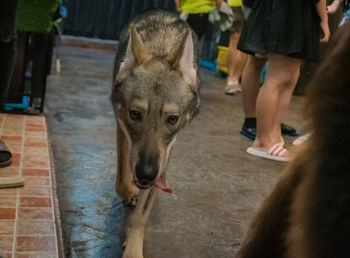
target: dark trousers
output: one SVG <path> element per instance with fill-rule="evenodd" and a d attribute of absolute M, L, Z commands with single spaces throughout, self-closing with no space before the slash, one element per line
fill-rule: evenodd
<path fill-rule="evenodd" d="M 196 34 L 198 38 L 199 41 L 206 32 L 208 28 L 209 22 L 207 13 L 199 13 L 197 14 L 189 14 L 188 19 L 187 17 L 187 22 L 190 26 L 191 28 Z"/>
<path fill-rule="evenodd" d="M 31 52 L 30 57 L 33 62 L 32 70 L 31 91 L 31 98 L 39 98 L 44 99 L 46 85 L 46 81 L 47 75 L 50 73 L 52 54 L 55 37 L 53 33 L 31 33 L 31 38 L 32 40 L 30 52 Z"/>
<path fill-rule="evenodd" d="M 0 110 L 3 110 L 6 97 L 8 89 L 11 79 L 15 63 L 16 53 L 16 38 L 15 23 L 16 11 L 18 0 L 0 0 Z"/>

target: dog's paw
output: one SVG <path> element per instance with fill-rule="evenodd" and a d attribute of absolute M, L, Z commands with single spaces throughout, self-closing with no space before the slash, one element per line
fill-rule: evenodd
<path fill-rule="evenodd" d="M 139 196 L 135 195 L 131 197 L 123 200 L 123 204 L 125 208 L 126 207 L 132 208 L 136 207 L 137 202 L 138 198 L 138 197 Z"/>

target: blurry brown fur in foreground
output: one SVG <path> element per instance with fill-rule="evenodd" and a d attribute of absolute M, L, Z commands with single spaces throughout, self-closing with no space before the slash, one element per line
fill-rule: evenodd
<path fill-rule="evenodd" d="M 315 75 L 309 87 L 307 109 L 311 124 L 312 135 L 294 160 L 283 173 L 273 191 L 264 202 L 254 219 L 237 255 L 238 258 L 277 258 L 281 257 L 292 258 L 341 258 L 350 257 L 350 97 L 350 23 L 339 30 L 334 40 L 332 50 Z"/>

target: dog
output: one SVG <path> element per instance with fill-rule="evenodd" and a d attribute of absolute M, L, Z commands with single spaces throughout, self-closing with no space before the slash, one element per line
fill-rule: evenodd
<path fill-rule="evenodd" d="M 308 99 L 306 109 L 310 119 L 310 128 L 313 133 L 290 165 L 286 169 L 277 183 L 273 191 L 264 202 L 254 219 L 236 257 L 241 258 L 339 258 L 350 257 L 350 147 L 350 23 L 340 30 L 333 41 L 336 44 L 316 73 L 309 86 Z"/>
<path fill-rule="evenodd" d="M 122 258 L 143 258 L 143 243 L 145 227 L 158 190 L 160 189 L 166 192 L 171 192 L 166 182 L 166 170 L 171 152 L 178 133 L 189 123 L 196 113 L 200 105 L 199 92 L 197 42 L 196 36 L 189 26 L 176 15 L 163 11 L 158 10 L 145 13 L 136 17 L 126 26 L 121 35 L 120 42 L 116 56 L 113 79 L 112 102 L 117 123 L 117 151 L 118 159 L 116 185 L 116 192 L 123 198 L 125 206 L 136 206 L 129 223 L 126 234 L 125 249 Z"/>

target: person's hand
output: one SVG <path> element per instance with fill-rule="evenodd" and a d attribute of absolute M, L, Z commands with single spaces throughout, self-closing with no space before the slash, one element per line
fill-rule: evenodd
<path fill-rule="evenodd" d="M 331 5 L 327 6 L 327 13 L 330 14 L 334 14 L 337 10 L 339 7 L 341 3 L 341 0 L 334 0 Z"/>
<path fill-rule="evenodd" d="M 176 8 L 177 12 L 180 13 L 181 13 L 181 4 L 180 0 L 174 0 L 174 1 Z"/>
<path fill-rule="evenodd" d="M 216 0 L 215 3 L 216 1 L 216 6 L 217 12 L 220 12 L 221 8 L 221 6 L 222 0 Z"/>
<path fill-rule="evenodd" d="M 330 31 L 328 23 L 328 21 L 321 21 L 320 25 L 322 33 L 323 33 L 322 38 L 321 37 L 320 42 L 324 42 L 324 43 L 328 42 L 330 35 Z"/>

